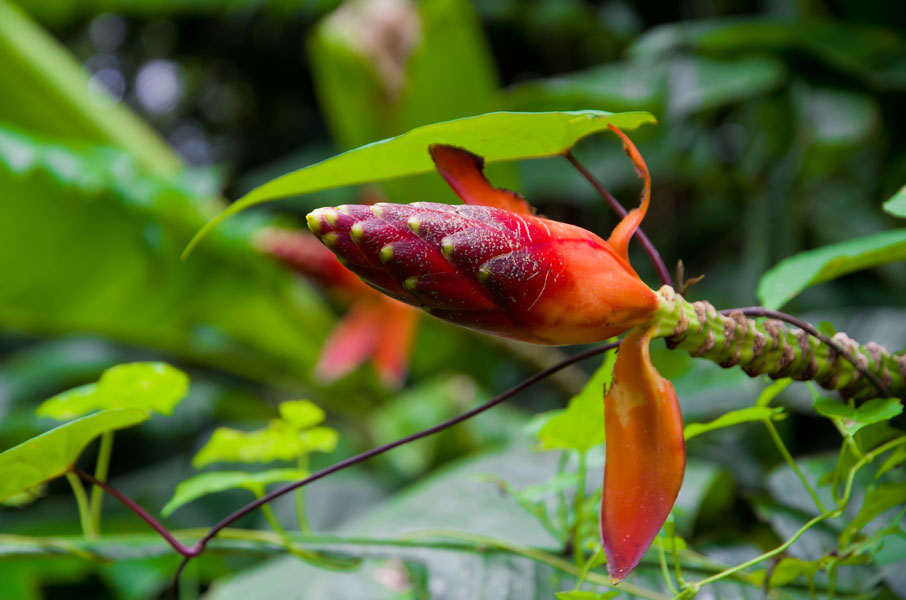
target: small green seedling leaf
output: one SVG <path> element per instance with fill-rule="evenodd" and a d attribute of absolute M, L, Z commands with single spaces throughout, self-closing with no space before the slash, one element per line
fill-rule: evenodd
<path fill-rule="evenodd" d="M 569 591 L 565 592 L 559 592 L 555 593 L 557 600 L 608 600 L 614 598 L 618 595 L 617 591 L 602 592 L 584 591 Z"/>
<path fill-rule="evenodd" d="M 890 214 L 899 217 L 906 217 L 906 185 L 904 185 L 896 194 L 884 203 L 883 209 Z"/>
<path fill-rule="evenodd" d="M 299 400 L 282 402 L 278 407 L 281 419 L 301 430 L 315 426 L 324 421 L 326 416 L 324 410 L 308 400 Z"/>
<path fill-rule="evenodd" d="M 523 113 L 517 112 L 496 112 L 418 127 L 398 136 L 374 142 L 274 179 L 256 188 L 232 204 L 199 231 L 184 251 L 184 257 L 222 220 L 252 206 L 277 199 L 333 188 L 386 180 L 434 171 L 434 166 L 427 151 L 430 144 L 447 144 L 465 148 L 485 158 L 488 163 L 561 155 L 583 138 L 594 133 L 607 130 L 611 124 L 623 129 L 634 129 L 643 124 L 656 122 L 650 113 L 642 111 L 620 113 L 586 110 L 579 111 Z"/>
<path fill-rule="evenodd" d="M 902 402 L 895 398 L 880 398 L 871 400 L 856 408 L 836 399 L 824 397 L 817 397 L 814 402 L 813 406 L 818 413 L 829 418 L 841 420 L 844 431 L 849 435 L 853 435 L 865 426 L 889 420 L 903 412 Z"/>
<path fill-rule="evenodd" d="M 246 489 L 257 497 L 265 493 L 266 486 L 275 483 L 301 480 L 309 475 L 306 471 L 298 469 L 273 469 L 255 473 L 236 471 L 216 471 L 199 474 L 184 481 L 177 485 L 173 496 L 161 511 L 162 516 L 167 517 L 180 507 L 203 496 L 232 489 Z"/>
<path fill-rule="evenodd" d="M 769 309 L 778 309 L 806 288 L 857 271 L 893 262 L 906 260 L 906 229 L 898 229 L 865 236 L 811 250 L 786 258 L 763 275 L 758 285 L 757 294 L 763 306 Z"/>
<path fill-rule="evenodd" d="M 0 501 L 10 498 L 34 486 L 64 474 L 70 469 L 86 446 L 96 437 L 106 432 L 133 426 L 148 419 L 150 415 L 147 411 L 132 408 L 106 410 L 70 422 L 28 440 L 0 454 Z"/>
<path fill-rule="evenodd" d="M 301 431 L 282 420 L 274 420 L 265 428 L 249 432 L 222 427 L 215 430 L 210 439 L 195 456 L 191 464 L 197 468 L 219 462 L 264 463 L 280 460 L 294 460 L 313 451 L 330 452 L 334 450 L 338 442 L 338 433 L 329 427 L 316 427 Z"/>
<path fill-rule="evenodd" d="M 553 414 L 541 428 L 537 435 L 543 449 L 570 449 L 585 453 L 591 448 L 605 441 L 603 401 L 604 391 L 612 380 L 616 353 L 612 351 L 606 354 L 602 364 L 594 373 L 581 392 L 570 400 L 566 409 L 550 412 Z"/>
<path fill-rule="evenodd" d="M 784 409 L 780 407 L 755 406 L 744 409 L 729 412 L 708 423 L 692 423 L 686 426 L 684 431 L 686 441 L 707 432 L 748 422 L 771 420 L 779 420 L 785 417 Z"/>
<path fill-rule="evenodd" d="M 36 410 L 36 414 L 62 420 L 74 418 L 94 411 L 115 408 L 134 408 L 153 411 L 165 415 L 171 415 L 176 405 L 188 394 L 189 378 L 185 373 L 165 363 L 159 362 L 138 362 L 118 365 L 106 370 L 97 383 L 84 385 L 59 394 L 43 402 Z"/>
<path fill-rule="evenodd" d="M 882 513 L 890 509 L 903 505 L 906 501 L 906 482 L 900 482 L 889 484 L 882 484 L 870 487 L 867 491 L 860 510 L 854 519 L 847 524 L 840 536 L 841 547 L 845 547 L 862 528 Z"/>

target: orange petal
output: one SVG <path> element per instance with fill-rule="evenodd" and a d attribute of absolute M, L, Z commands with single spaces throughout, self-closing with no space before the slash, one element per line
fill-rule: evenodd
<path fill-rule="evenodd" d="M 366 301 L 354 304 L 346 314 L 337 324 L 331 332 L 323 347 L 315 372 L 321 379 L 330 382 L 342 377 L 363 363 L 366 358 L 373 353 L 380 340 L 382 317 L 380 304 Z"/>
<path fill-rule="evenodd" d="M 434 144 L 429 147 L 429 151 L 438 171 L 465 204 L 486 206 L 503 209 L 522 214 L 532 214 L 531 206 L 517 193 L 507 190 L 493 187 L 483 174 L 484 159 L 463 149 L 448 145 Z"/>
<path fill-rule="evenodd" d="M 651 182 L 650 173 L 644 160 L 632 141 L 621 131 L 613 125 L 609 125 L 610 129 L 622 139 L 625 151 L 634 163 L 637 173 L 644 182 L 640 206 L 630 211 L 613 230 L 608 241 L 618 254 L 628 263 L 628 245 L 634 233 L 641 223 L 647 211 L 650 199 Z"/>
<path fill-rule="evenodd" d="M 396 388 L 401 385 L 405 377 L 409 361 L 411 347 L 418 315 L 416 309 L 400 302 L 387 298 L 383 303 L 379 338 L 373 359 L 375 367 L 382 381 L 387 387 Z"/>
<path fill-rule="evenodd" d="M 681 415 L 673 385 L 659 374 L 651 363 L 649 355 L 649 343 L 655 330 L 636 328 L 625 337 L 619 348 L 612 385 L 605 395 L 606 462 L 600 521 L 603 546 L 606 554 L 608 572 L 617 581 L 622 580 L 638 563 L 647 550 L 669 514 L 682 484 L 685 465 L 685 448 Z"/>

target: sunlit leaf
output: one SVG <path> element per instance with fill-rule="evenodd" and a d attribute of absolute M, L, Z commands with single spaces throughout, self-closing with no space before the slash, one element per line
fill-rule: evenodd
<path fill-rule="evenodd" d="M 883 207 L 886 212 L 898 217 L 906 217 L 906 185 L 904 185 L 896 194 L 884 203 Z"/>
<path fill-rule="evenodd" d="M 708 423 L 692 423 L 687 425 L 684 429 L 685 438 L 687 440 L 707 432 L 744 423 L 756 421 L 774 420 L 778 420 L 784 417 L 784 409 L 781 407 L 753 406 L 753 407 L 729 412 Z"/>
<path fill-rule="evenodd" d="M 762 276 L 758 286 L 758 296 L 763 306 L 770 309 L 778 309 L 806 288 L 857 271 L 893 262 L 906 260 L 906 230 L 898 229 L 857 238 L 811 250 L 786 258 Z"/>
<path fill-rule="evenodd" d="M 764 407 L 769 406 L 772 401 L 784 390 L 792 383 L 792 379 L 788 378 L 782 378 L 773 382 L 764 389 L 759 395 L 756 401 L 756 407 Z"/>
<path fill-rule="evenodd" d="M 603 398 L 605 388 L 611 384 L 616 353 L 612 351 L 606 354 L 603 363 L 595 372 L 580 393 L 571 399 L 566 409 L 554 411 L 537 435 L 543 449 L 570 449 L 586 452 L 591 448 L 605 441 Z"/>
<path fill-rule="evenodd" d="M 281 420 L 272 420 L 266 428 L 247 432 L 225 427 L 216 429 L 209 440 L 194 457 L 192 464 L 197 468 L 218 462 L 266 463 L 278 460 L 294 460 L 313 451 L 329 452 L 335 449 L 338 439 L 337 431 L 327 427 L 316 427 L 301 431 L 297 428 Z"/>
<path fill-rule="evenodd" d="M 298 400 L 281 402 L 278 408 L 281 418 L 288 423 L 299 429 L 303 429 L 311 427 L 320 423 L 325 419 L 325 412 L 317 405 L 307 400 Z"/>
<path fill-rule="evenodd" d="M 150 413 L 138 409 L 125 408 L 106 410 L 93 415 L 84 417 L 58 427 L 24 442 L 0 454 L 0 501 L 9 498 L 33 486 L 63 474 L 72 466 L 84 448 L 96 437 L 103 433 L 132 426 L 148 419 Z"/>
<path fill-rule="evenodd" d="M 97 410 L 113 408 L 137 408 L 167 415 L 171 415 L 175 407 L 188 393 L 189 379 L 185 373 L 165 363 L 159 362 L 131 363 L 114 366 L 103 373 L 98 383 L 81 386 L 57 395 L 43 402 L 36 410 L 36 414 L 61 420 L 70 419 Z"/>
<path fill-rule="evenodd" d="M 258 496 L 263 495 L 267 485 L 275 483 L 301 480 L 309 474 L 305 471 L 296 469 L 273 469 L 255 473 L 238 471 L 215 471 L 203 473 L 190 478 L 178 484 L 173 496 L 161 510 L 162 516 L 167 517 L 180 507 L 205 495 L 238 488 L 247 490 Z"/>
<path fill-rule="evenodd" d="M 427 150 L 429 144 L 440 143 L 463 147 L 484 157 L 489 163 L 560 155 L 582 138 L 597 132 L 606 131 L 611 124 L 624 129 L 633 129 L 643 124 L 655 122 L 654 116 L 646 112 L 611 113 L 603 111 L 569 111 L 529 113 L 496 112 L 418 127 L 398 136 L 369 144 L 279 177 L 253 190 L 227 208 L 202 228 L 186 249 L 186 254 L 222 220 L 251 206 L 277 199 L 337 187 L 391 179 L 433 171 L 434 167 Z"/>

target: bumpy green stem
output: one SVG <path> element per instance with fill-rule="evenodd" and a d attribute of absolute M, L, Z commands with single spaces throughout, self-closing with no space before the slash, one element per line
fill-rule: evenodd
<path fill-rule="evenodd" d="M 688 351 L 692 356 L 708 358 L 724 367 L 738 366 L 751 376 L 764 374 L 774 378 L 788 377 L 799 380 L 812 380 L 827 389 L 839 391 L 844 397 L 863 399 L 886 395 L 866 373 L 870 373 L 893 396 L 906 399 L 906 357 L 894 354 L 872 341 L 862 346 L 841 332 L 833 336 L 833 342 L 848 353 L 848 358 L 834 348 L 806 332 L 774 319 L 755 320 L 738 311 L 722 314 L 706 301 L 690 303 L 665 285 L 658 292 L 661 298 L 657 335 L 666 339 L 668 347 Z"/>

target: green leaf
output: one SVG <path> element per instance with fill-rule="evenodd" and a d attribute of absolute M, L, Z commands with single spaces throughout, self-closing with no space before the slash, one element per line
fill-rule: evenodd
<path fill-rule="evenodd" d="M 775 381 L 766 387 L 759 395 L 756 401 L 756 407 L 766 407 L 784 390 L 792 383 L 792 379 L 788 378 L 783 378 Z"/>
<path fill-rule="evenodd" d="M 784 418 L 784 409 L 781 407 L 753 406 L 754 407 L 729 412 L 708 423 L 692 423 L 686 426 L 684 430 L 685 438 L 687 440 L 707 432 L 743 423 L 755 421 L 778 420 Z"/>
<path fill-rule="evenodd" d="M 885 474 L 898 466 L 904 462 L 906 462 L 906 446 L 898 446 L 888 457 L 878 469 L 875 475 L 876 480 L 881 478 Z"/>
<path fill-rule="evenodd" d="M 605 441 L 603 401 L 604 391 L 612 381 L 616 352 L 612 351 L 605 355 L 602 365 L 597 369 L 579 394 L 571 399 L 566 409 L 552 412 L 553 416 L 548 419 L 537 435 L 543 449 L 570 449 L 586 452 L 591 448 Z"/>
<path fill-rule="evenodd" d="M 178 484 L 170 501 L 165 505 L 161 511 L 162 516 L 167 517 L 180 507 L 205 495 L 238 488 L 248 490 L 257 496 L 263 495 L 267 485 L 275 483 L 301 480 L 308 476 L 308 472 L 298 469 L 272 469 L 254 473 L 238 471 L 216 471 L 203 473 L 190 478 Z"/>
<path fill-rule="evenodd" d="M 143 410 L 128 408 L 106 410 L 65 424 L 26 441 L 0 454 L 0 473 L 4 474 L 0 480 L 0 501 L 9 498 L 45 481 L 58 477 L 70 469 L 86 446 L 96 437 L 106 432 L 133 426 L 148 419 L 149 413 Z"/>
<path fill-rule="evenodd" d="M 824 397 L 817 397 L 814 402 L 813 406 L 818 413 L 826 417 L 842 420 L 844 429 L 849 435 L 853 435 L 865 426 L 889 420 L 902 413 L 903 409 L 902 401 L 896 398 L 880 398 L 871 400 L 856 408 L 836 399 Z"/>
<path fill-rule="evenodd" d="M 281 403 L 278 408 L 281 417 L 284 421 L 301 430 L 321 423 L 326 417 L 324 410 L 312 402 L 305 400 L 299 400 L 295 401 L 286 401 Z"/>
<path fill-rule="evenodd" d="M 386 180 L 433 171 L 434 166 L 427 151 L 429 144 L 442 143 L 463 147 L 485 158 L 488 163 L 554 156 L 569 150 L 579 140 L 594 133 L 607 130 L 611 124 L 624 129 L 633 129 L 643 124 L 655 122 L 654 116 L 646 112 L 611 113 L 604 111 L 567 111 L 530 113 L 496 112 L 418 127 L 396 137 L 374 142 L 277 178 L 253 190 L 238 200 L 205 225 L 195 236 L 185 250 L 185 256 L 222 220 L 249 207 L 276 199 L 337 187 Z"/>
<path fill-rule="evenodd" d="M 906 503 L 906 481 L 897 483 L 885 484 L 869 487 L 865 495 L 861 508 L 856 516 L 847 525 L 840 536 L 841 547 L 848 545 L 855 535 L 871 521 L 884 512 L 893 508 L 898 507 Z"/>
<path fill-rule="evenodd" d="M 884 203 L 883 208 L 888 213 L 898 217 L 906 217 L 906 185 L 904 185 L 896 194 Z"/>
<path fill-rule="evenodd" d="M 208 195 L 195 189 L 188 180 L 159 176 L 143 168 L 125 151 L 60 139 L 42 138 L 0 125 L 0 187 L 5 201 L 0 202 L 0 255 L 8 258 L 0 293 L 0 326 L 43 336 L 75 331 L 102 333 L 105 337 L 153 348 L 260 380 L 305 379 L 316 361 L 333 316 L 310 288 L 249 247 L 250 223 L 240 218 L 221 230 L 192 261 L 180 262 L 177 257 L 188 239 L 216 210 Z M 40 227 L 24 228 L 21 223 L 40 223 Z"/>
<path fill-rule="evenodd" d="M 906 260 L 906 230 L 898 229 L 865 236 L 826 246 L 798 254 L 783 260 L 763 275 L 759 282 L 757 294 L 763 306 L 769 309 L 778 309 L 807 287 L 831 280 L 853 272 L 893 262 Z"/>
<path fill-rule="evenodd" d="M 813 577 L 822 567 L 821 561 L 808 561 L 793 557 L 785 557 L 771 570 L 770 582 L 770 586 L 775 587 L 782 587 L 792 582 L 800 576 Z M 757 585 L 763 585 L 764 579 L 767 573 L 764 569 L 753 573 L 754 580 Z"/>
<path fill-rule="evenodd" d="M 581 591 L 570 591 L 566 592 L 559 592 L 555 593 L 556 600 L 608 600 L 616 597 L 620 593 L 616 591 L 605 592 Z"/>
<path fill-rule="evenodd" d="M 294 460 L 313 451 L 330 452 L 335 448 L 338 441 L 337 431 L 327 427 L 317 427 L 302 431 L 284 421 L 274 420 L 265 428 L 248 432 L 222 427 L 215 430 L 208 442 L 201 448 L 192 461 L 194 467 L 199 468 L 217 462 L 265 463 L 277 460 Z"/>
<path fill-rule="evenodd" d="M 165 363 L 159 362 L 141 362 L 118 365 L 106 370 L 96 384 L 84 385 L 54 396 L 37 407 L 36 414 L 62 420 L 74 418 L 96 410 L 115 408 L 135 408 L 171 415 L 175 407 L 188 393 L 189 379 L 185 373 Z"/>

